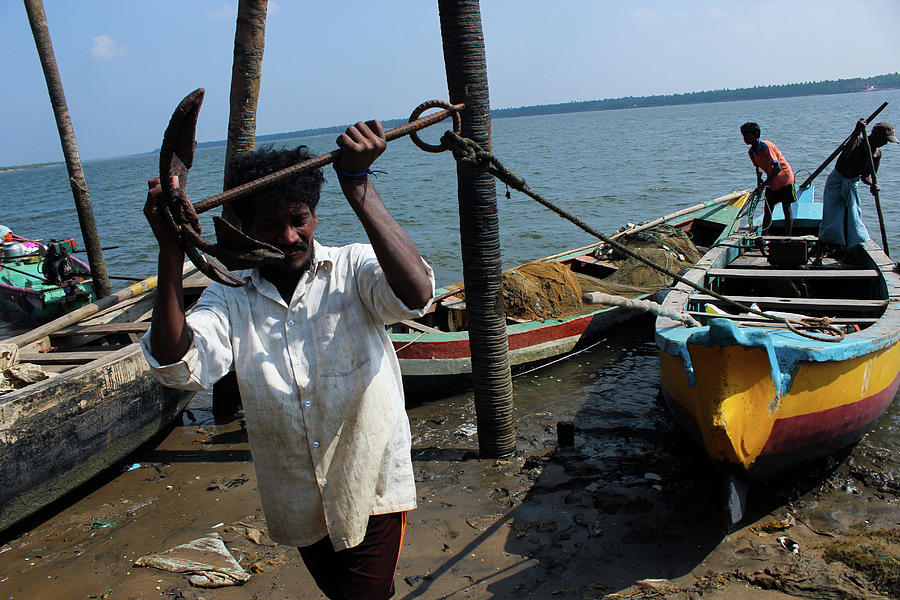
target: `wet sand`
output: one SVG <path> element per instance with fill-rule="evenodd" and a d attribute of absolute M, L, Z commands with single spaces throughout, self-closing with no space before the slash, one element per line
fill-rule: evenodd
<path fill-rule="evenodd" d="M 398 599 L 557 598 L 783 599 L 792 597 L 857 599 L 900 597 L 900 456 L 897 439 L 900 415 L 896 402 L 874 430 L 853 450 L 752 490 L 748 516 L 734 532 L 724 530 L 720 481 L 704 459 L 671 423 L 660 398 L 655 347 L 648 340 L 649 322 L 635 321 L 631 329 L 590 351 L 516 379 L 518 451 L 510 460 L 479 460 L 471 394 L 410 407 L 419 508 L 412 512 L 395 581 Z M 240 416 L 219 425 L 212 420 L 209 394 L 197 396 L 182 421 L 163 438 L 132 456 L 123 468 L 64 500 L 0 539 L 0 599 L 136 598 L 240 599 L 322 599 L 293 548 L 273 544 L 266 536 L 247 439 Z M 136 559 L 216 532 L 251 577 L 242 587 L 193 588 L 185 575 L 133 565 Z M 574 446 L 559 447 L 555 428 L 561 420 L 575 423 Z"/>

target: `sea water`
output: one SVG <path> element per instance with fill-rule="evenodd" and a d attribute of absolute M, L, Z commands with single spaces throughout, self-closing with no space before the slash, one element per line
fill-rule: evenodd
<path fill-rule="evenodd" d="M 778 145 L 802 182 L 853 129 L 856 119 L 867 116 L 884 101 L 892 102 L 878 119 L 900 121 L 900 90 L 863 93 L 574 113 L 493 120 L 493 152 L 507 168 L 525 178 L 531 188 L 600 231 L 610 233 L 629 222 L 639 223 L 755 184 L 755 173 L 738 130 L 743 121 L 755 121 L 762 127 L 762 137 Z M 385 172 L 374 182 L 386 205 L 432 265 L 439 285 L 462 280 L 455 163 L 450 153 L 427 154 L 403 138 L 391 143 L 375 167 Z M 104 253 L 110 274 L 146 277 L 155 273 L 157 247 L 142 213 L 148 178 L 158 174 L 157 154 L 84 161 L 84 169 L 101 244 L 118 247 Z M 83 244 L 65 165 L 0 173 L 0 222 L 22 236 L 45 238 L 75 237 L 80 248 Z M 507 200 L 503 183 L 497 184 L 503 264 L 508 267 L 592 242 L 588 234 L 515 190 Z M 366 240 L 361 226 L 341 195 L 333 171 L 326 167 L 316 239 L 330 245 Z M 900 145 L 888 145 L 878 174 L 890 248 L 900 248 Z M 186 188 L 194 203 L 221 191 L 224 148 L 198 148 Z M 278 141 L 285 146 L 307 145 L 315 155 L 335 149 L 335 134 Z M 882 243 L 873 198 L 864 188 L 861 192 L 864 219 L 872 237 Z M 440 123 L 421 135 L 434 144 L 448 125 Z M 211 216 L 217 209 L 202 215 L 204 234 L 213 239 Z M 816 179 L 818 200 L 830 167 Z M 160 139 L 166 123 L 160 123 Z"/>

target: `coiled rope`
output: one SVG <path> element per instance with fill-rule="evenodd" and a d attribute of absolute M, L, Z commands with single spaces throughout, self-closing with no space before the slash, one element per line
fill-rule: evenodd
<path fill-rule="evenodd" d="M 754 314 L 773 321 L 783 323 L 796 334 L 819 341 L 841 341 L 846 334 L 829 323 L 821 320 L 813 324 L 806 323 L 806 319 L 798 323 L 785 318 L 769 314 L 741 303 L 691 281 L 663 266 L 655 263 L 591 227 L 576 216 L 566 211 L 543 197 L 528 186 L 524 178 L 510 171 L 491 153 L 482 149 L 478 144 L 451 131 L 446 131 L 441 138 L 442 145 L 450 149 L 455 159 L 477 169 L 489 173 L 508 186 L 521 192 L 580 228 L 628 256 L 700 292 L 732 306 L 743 312 Z M 827 332 L 827 335 L 817 335 L 803 330 L 812 329 Z"/>

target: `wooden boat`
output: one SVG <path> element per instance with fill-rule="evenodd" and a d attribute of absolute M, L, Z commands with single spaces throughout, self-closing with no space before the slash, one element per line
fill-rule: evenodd
<path fill-rule="evenodd" d="M 155 293 L 155 277 L 133 285 L 22 335 L 2 341 L 3 359 L 9 362 L 11 343 L 18 349 L 18 363 L 38 364 L 51 377 L 0 395 L 0 530 L 6 529 L 124 459 L 133 450 L 166 428 L 186 405 L 193 393 L 163 387 L 153 379 L 136 339 L 148 329 Z M 194 301 L 209 282 L 186 262 L 185 277 L 185 304 Z"/>
<path fill-rule="evenodd" d="M 397 353 L 407 397 L 413 398 L 427 394 L 431 398 L 449 394 L 470 384 L 471 360 L 466 326 L 463 282 L 436 289 L 436 300 L 430 312 L 416 321 L 405 321 L 389 327 L 390 337 Z M 604 331 L 637 315 L 634 309 L 595 305 L 586 307 L 578 314 L 540 320 L 516 320 L 508 317 L 507 331 L 510 361 L 515 373 L 592 346 Z M 690 236 L 697 248 L 705 249 L 736 230 L 741 212 L 748 200 L 749 190 L 744 190 L 680 212 L 673 225 Z M 604 248 L 603 241 L 541 259 L 535 263 L 552 262 L 561 265 L 576 275 L 586 275 L 602 280 L 616 272 L 622 261 L 598 258 L 596 250 Z M 652 296 L 651 291 L 631 295 L 642 299 Z"/>
<path fill-rule="evenodd" d="M 75 239 L 52 240 L 46 245 L 34 240 L 23 238 L 9 232 L 7 228 L 0 226 L 0 233 L 5 233 L 0 251 L 0 299 L 39 322 L 45 322 L 92 302 L 96 299 L 88 265 L 73 255 L 75 248 Z"/>
<path fill-rule="evenodd" d="M 807 262 L 806 246 L 815 240 L 815 226 L 794 236 L 749 237 L 746 232 L 727 239 L 723 245 L 711 249 L 684 278 L 745 304 L 786 317 L 799 324 L 804 317 L 829 317 L 832 329 L 827 332 L 794 331 L 785 323 L 748 313 L 680 283 L 664 299 L 663 309 L 687 312 L 701 323 L 691 328 L 666 317 L 657 318 L 656 333 L 664 397 L 674 416 L 733 481 L 729 499 L 734 523 L 743 512 L 742 481 L 763 479 L 856 442 L 886 410 L 897 392 L 900 374 L 900 277 L 894 270 L 894 263 L 870 240 L 851 259 L 826 258 L 820 266 Z M 772 251 L 786 242 L 803 248 L 792 265 L 779 264 Z M 757 239 L 762 239 L 769 250 L 769 259 L 759 251 Z"/>

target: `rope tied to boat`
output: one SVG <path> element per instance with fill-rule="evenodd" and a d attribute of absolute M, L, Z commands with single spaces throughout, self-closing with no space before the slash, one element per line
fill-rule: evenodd
<path fill-rule="evenodd" d="M 808 317 L 802 319 L 798 322 L 788 318 L 785 319 L 785 323 L 790 330 L 798 335 L 819 341 L 830 342 L 837 342 L 844 339 L 845 333 L 832 324 L 833 320 L 828 317 Z M 818 335 L 814 333 L 807 333 L 805 330 L 824 332 L 826 335 Z"/>
<path fill-rule="evenodd" d="M 460 162 L 489 173 L 508 186 L 519 191 L 627 256 L 644 264 L 693 289 L 734 307 L 743 312 L 757 315 L 775 322 L 782 323 L 799 335 L 820 341 L 834 342 L 842 340 L 845 334 L 830 324 L 798 325 L 790 323 L 788 319 L 767 313 L 727 297 L 715 291 L 693 282 L 663 266 L 648 259 L 590 226 L 580 219 L 543 197 L 528 186 L 524 178 L 506 168 L 496 156 L 480 147 L 476 142 L 461 136 L 453 131 L 446 131 L 441 138 L 441 145 L 450 149 L 455 159 Z M 802 330 L 811 329 L 833 332 L 835 336 L 819 336 Z"/>

